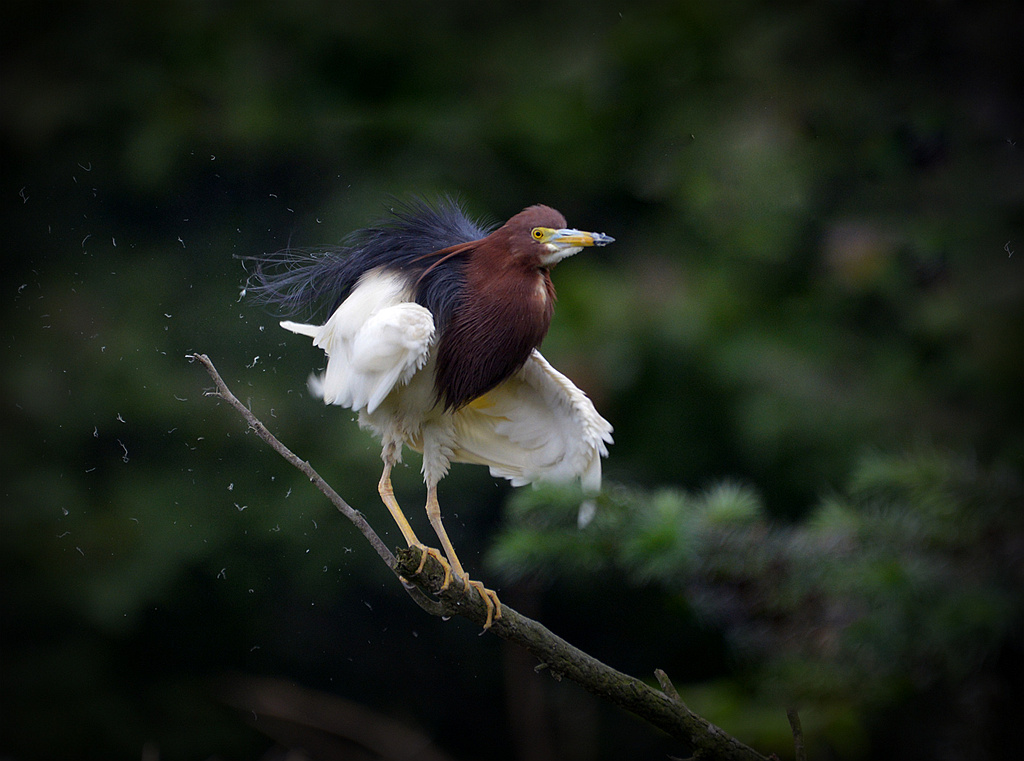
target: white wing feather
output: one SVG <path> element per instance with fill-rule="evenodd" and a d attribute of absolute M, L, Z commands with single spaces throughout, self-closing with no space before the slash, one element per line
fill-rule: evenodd
<path fill-rule="evenodd" d="M 281 326 L 295 333 L 312 337 L 314 345 L 323 349 L 329 358 L 324 374 L 310 377 L 310 390 L 326 402 L 372 414 L 392 390 L 409 382 L 411 376 L 427 362 L 434 339 L 434 324 L 430 311 L 415 303 L 404 301 L 404 290 L 397 279 L 380 275 L 365 277 L 322 327 L 283 321 Z"/>
<path fill-rule="evenodd" d="M 507 478 L 515 487 L 536 481 L 568 481 L 578 477 L 587 492 L 598 492 L 601 480 L 601 457 L 607 456 L 607 445 L 612 443 L 612 426 L 597 411 L 590 399 L 565 376 L 555 370 L 536 349 L 522 369 L 497 387 L 455 414 L 455 448 L 453 460 L 488 465 L 493 476 Z"/>

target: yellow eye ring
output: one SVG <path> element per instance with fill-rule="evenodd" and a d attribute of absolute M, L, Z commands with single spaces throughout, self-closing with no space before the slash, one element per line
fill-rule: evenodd
<path fill-rule="evenodd" d="M 531 234 L 534 239 L 540 241 L 545 237 L 545 229 L 538 227 L 532 229 Z"/>

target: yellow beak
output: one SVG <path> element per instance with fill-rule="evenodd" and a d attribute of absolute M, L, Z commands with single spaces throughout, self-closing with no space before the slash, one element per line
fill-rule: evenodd
<path fill-rule="evenodd" d="M 613 242 L 614 238 L 603 233 L 590 232 L 567 228 L 561 229 L 552 229 L 544 241 L 546 243 L 552 244 L 560 248 L 578 248 L 590 246 L 603 246 Z"/>

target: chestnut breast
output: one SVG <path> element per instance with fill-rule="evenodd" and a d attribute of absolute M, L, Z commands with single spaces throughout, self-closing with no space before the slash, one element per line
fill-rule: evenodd
<path fill-rule="evenodd" d="M 456 409 L 489 391 L 521 368 L 535 348 L 539 346 L 548 330 L 554 309 L 555 291 L 548 271 L 520 257 L 488 256 L 485 250 L 481 256 L 470 256 L 465 269 L 465 286 L 459 304 L 439 341 L 435 380 L 439 400 L 449 409 Z"/>

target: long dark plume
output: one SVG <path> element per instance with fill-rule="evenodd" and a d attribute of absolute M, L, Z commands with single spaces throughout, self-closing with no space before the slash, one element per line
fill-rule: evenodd
<path fill-rule="evenodd" d="M 305 315 L 312 317 L 327 309 L 333 311 L 346 297 L 364 272 L 384 265 L 408 275 L 416 293 L 416 300 L 431 311 L 440 322 L 445 322 L 463 285 L 462 257 L 457 256 L 438 262 L 453 247 L 485 237 L 492 230 L 469 218 L 460 204 L 448 195 L 432 204 L 420 198 L 394 202 L 387 216 L 375 224 L 352 233 L 341 246 L 321 250 L 291 249 L 256 257 L 242 257 L 251 273 L 245 288 L 258 302 L 274 306 L 282 316 Z"/>

